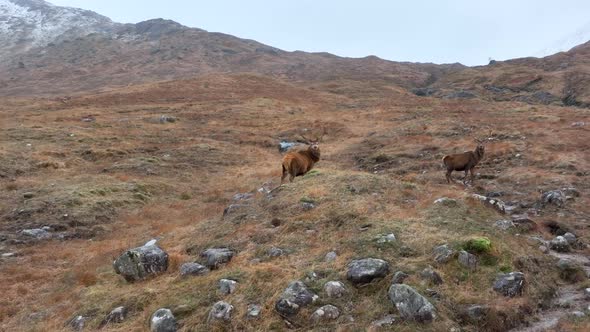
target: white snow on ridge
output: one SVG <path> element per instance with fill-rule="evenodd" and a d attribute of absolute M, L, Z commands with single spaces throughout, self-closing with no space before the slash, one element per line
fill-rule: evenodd
<path fill-rule="evenodd" d="M 68 31 L 78 30 L 78 36 L 95 32 L 104 32 L 115 25 L 110 19 L 90 11 L 68 7 L 60 7 L 41 0 L 0 0 L 0 58 L 6 55 L 22 52 L 35 47 L 47 45 Z"/>
<path fill-rule="evenodd" d="M 590 41 L 590 21 L 574 33 L 563 38 L 557 41 L 548 47 L 536 53 L 534 56 L 539 57 L 543 57 L 551 55 L 556 53 L 568 51 L 574 47 L 587 42 Z"/>

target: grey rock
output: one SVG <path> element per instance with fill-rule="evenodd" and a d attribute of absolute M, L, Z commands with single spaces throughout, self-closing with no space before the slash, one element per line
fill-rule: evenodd
<path fill-rule="evenodd" d="M 420 273 L 421 277 L 429 282 L 430 284 L 439 285 L 443 283 L 443 281 L 440 275 L 430 266 L 426 268 Z"/>
<path fill-rule="evenodd" d="M 180 272 L 181 276 L 194 276 L 203 275 L 209 272 L 210 270 L 206 267 L 200 264 L 196 263 L 183 263 L 180 268 Z"/>
<path fill-rule="evenodd" d="M 267 254 L 271 257 L 277 257 L 282 256 L 285 254 L 285 250 L 280 248 L 274 247 L 270 247 L 272 248 L 268 249 Z"/>
<path fill-rule="evenodd" d="M 392 280 L 392 284 L 399 284 L 403 283 L 404 280 L 410 276 L 406 273 L 402 271 L 398 271 L 396 272 L 395 272 L 393 277 Z"/>
<path fill-rule="evenodd" d="M 394 234 L 392 233 L 388 233 L 390 234 L 381 234 L 376 237 L 376 242 L 380 244 L 387 243 L 392 243 L 396 241 L 396 238 Z"/>
<path fill-rule="evenodd" d="M 227 248 L 209 248 L 201 253 L 201 257 L 206 258 L 206 266 L 210 268 L 210 269 L 214 269 L 218 268 L 221 264 L 228 263 L 232 259 L 234 255 L 233 251 Z"/>
<path fill-rule="evenodd" d="M 497 220 L 494 225 L 496 227 L 500 229 L 505 231 L 511 228 L 515 227 L 515 225 L 513 221 L 511 220 L 501 219 L 503 220 Z"/>
<path fill-rule="evenodd" d="M 447 94 L 443 96 L 443 99 L 470 99 L 478 97 L 473 93 L 468 91 L 462 90 L 458 91 L 455 91 Z"/>
<path fill-rule="evenodd" d="M 108 324 L 113 323 L 119 324 L 120 323 L 124 322 L 124 321 L 127 317 L 128 313 L 128 309 L 123 306 L 119 306 L 121 307 L 114 308 L 105 318 L 101 323 L 100 326 L 103 327 Z"/>
<path fill-rule="evenodd" d="M 456 252 L 452 249 L 446 244 L 444 244 L 434 248 L 433 252 L 434 254 L 434 261 L 439 264 L 444 264 L 450 261 L 454 256 Z"/>
<path fill-rule="evenodd" d="M 480 321 L 488 315 L 490 307 L 483 305 L 472 305 L 466 308 L 466 315 L 472 322 L 476 322 Z"/>
<path fill-rule="evenodd" d="M 150 319 L 150 332 L 175 332 L 178 330 L 177 323 L 176 319 L 170 309 L 162 308 L 155 311 L 152 315 Z"/>
<path fill-rule="evenodd" d="M 431 96 L 438 92 L 438 90 L 433 88 L 416 88 L 411 90 L 413 94 L 414 93 L 417 96 L 425 97 L 426 96 Z"/>
<path fill-rule="evenodd" d="M 335 261 L 338 255 L 337 254 L 335 251 L 330 251 L 332 252 L 328 252 L 325 256 L 325 261 L 327 262 L 331 262 Z"/>
<path fill-rule="evenodd" d="M 562 236 L 557 236 L 557 237 L 550 241 L 549 244 L 549 248 L 555 251 L 560 252 L 570 252 L 571 248 L 569 242 Z"/>
<path fill-rule="evenodd" d="M 549 252 L 549 248 L 543 245 L 541 245 L 540 247 L 539 245 L 539 250 L 543 253 L 547 254 Z"/>
<path fill-rule="evenodd" d="M 396 307 L 402 318 L 409 320 L 414 320 L 420 322 L 429 322 L 436 318 L 436 314 L 434 306 L 429 301 L 410 286 L 402 284 L 394 284 L 390 286 L 388 293 L 389 298 Z"/>
<path fill-rule="evenodd" d="M 302 205 L 303 210 L 306 211 L 314 209 L 316 207 L 315 204 L 307 202 L 303 202 Z"/>
<path fill-rule="evenodd" d="M 75 331 L 82 331 L 85 327 L 87 317 L 85 317 L 80 315 L 75 317 L 68 323 L 68 324 L 71 329 Z"/>
<path fill-rule="evenodd" d="M 570 314 L 570 316 L 577 318 L 582 318 L 586 316 L 586 314 L 584 312 L 580 311 L 572 311 Z"/>
<path fill-rule="evenodd" d="M 223 212 L 223 216 L 225 217 L 238 211 L 247 206 L 248 205 L 242 204 L 230 204 L 229 206 L 225 208 Z"/>
<path fill-rule="evenodd" d="M 496 198 L 491 198 L 481 195 L 477 194 L 473 194 L 470 196 L 480 201 L 486 205 L 496 210 L 501 213 L 506 213 L 506 204 L 502 201 Z"/>
<path fill-rule="evenodd" d="M 260 315 L 262 308 L 260 305 L 256 304 L 249 304 L 247 308 L 247 317 L 251 319 L 256 318 L 258 318 Z"/>
<path fill-rule="evenodd" d="M 375 279 L 385 277 L 389 271 L 389 264 L 385 261 L 380 259 L 372 258 L 364 258 L 366 259 L 354 260 L 348 264 L 347 279 L 355 284 L 364 284 L 369 283 Z"/>
<path fill-rule="evenodd" d="M 116 273 L 122 275 L 128 282 L 132 282 L 142 280 L 151 275 L 167 271 L 168 265 L 168 254 L 156 245 L 151 246 L 144 246 L 128 250 L 125 252 L 114 261 L 113 266 Z"/>
<path fill-rule="evenodd" d="M 34 197 L 35 196 L 33 192 L 27 192 L 23 194 L 23 198 L 28 199 L 30 199 Z"/>
<path fill-rule="evenodd" d="M 541 197 L 541 202 L 542 206 L 553 205 L 558 207 L 562 207 L 566 204 L 567 198 L 566 194 L 561 190 L 551 190 L 553 191 L 544 192 Z"/>
<path fill-rule="evenodd" d="M 317 300 L 318 296 L 309 290 L 307 286 L 302 281 L 292 281 L 284 291 L 275 305 L 275 309 L 280 315 L 287 316 L 292 316 L 297 314 L 301 308 L 310 304 Z"/>
<path fill-rule="evenodd" d="M 328 281 L 324 286 L 324 290 L 328 297 L 333 298 L 337 298 L 341 297 L 346 294 L 346 289 L 343 283 L 339 281 Z"/>
<path fill-rule="evenodd" d="M 439 198 L 434 201 L 435 204 L 440 204 L 449 207 L 456 207 L 458 204 L 457 200 L 445 197 L 441 197 L 443 198 Z"/>
<path fill-rule="evenodd" d="M 477 256 L 474 255 L 463 250 L 459 252 L 458 258 L 458 262 L 462 265 L 472 270 L 476 269 L 478 265 L 478 260 Z"/>
<path fill-rule="evenodd" d="M 396 321 L 396 317 L 393 315 L 388 315 L 383 318 L 372 322 L 370 325 L 376 327 L 382 327 L 389 326 L 393 325 Z"/>
<path fill-rule="evenodd" d="M 16 253 L 12 252 L 8 253 L 4 253 L 1 255 L 0 256 L 2 258 L 12 258 L 17 256 Z"/>
<path fill-rule="evenodd" d="M 568 244 L 573 245 L 575 244 L 577 239 L 575 235 L 569 232 L 568 232 L 563 235 L 563 236 L 568 243 Z"/>
<path fill-rule="evenodd" d="M 237 202 L 240 201 L 244 201 L 252 199 L 254 196 L 254 194 L 252 193 L 237 193 L 232 197 L 233 201 Z"/>
<path fill-rule="evenodd" d="M 514 297 L 522 294 L 525 283 L 525 277 L 523 273 L 519 272 L 511 272 L 504 274 L 498 274 L 498 275 L 493 285 L 493 290 L 505 296 L 510 297 Z"/>
<path fill-rule="evenodd" d="M 219 321 L 223 321 L 227 322 L 231 320 L 231 316 L 234 309 L 233 305 L 223 301 L 217 301 L 213 306 L 209 313 L 208 322 Z"/>
<path fill-rule="evenodd" d="M 46 230 L 41 228 L 37 228 L 35 229 L 25 229 L 21 231 L 22 234 L 27 236 L 32 237 L 38 240 L 44 240 L 52 238 L 52 234 Z"/>
<path fill-rule="evenodd" d="M 316 324 L 325 321 L 333 320 L 337 319 L 340 315 L 340 311 L 336 306 L 328 304 L 321 307 L 316 310 L 311 316 L 311 321 Z"/>
<path fill-rule="evenodd" d="M 238 284 L 237 281 L 228 279 L 220 279 L 219 282 L 219 289 L 221 293 L 225 295 L 232 294 L 235 290 Z"/>
<path fill-rule="evenodd" d="M 167 115 L 161 115 L 159 119 L 159 122 L 162 123 L 173 123 L 177 121 L 177 118 L 173 116 Z"/>

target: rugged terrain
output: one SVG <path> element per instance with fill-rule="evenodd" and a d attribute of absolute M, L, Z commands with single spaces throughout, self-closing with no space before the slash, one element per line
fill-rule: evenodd
<path fill-rule="evenodd" d="M 388 62 L 375 57 L 348 59 L 326 54 L 286 52 L 251 41 L 182 26 L 171 21 L 155 20 L 132 25 L 113 25 L 113 30 L 75 37 L 18 53 L 0 65 L 3 81 L 0 91 L 0 288 L 0 329 L 8 331 L 54 331 L 65 330 L 148 331 L 155 310 L 169 308 L 182 331 L 225 330 L 294 330 L 507 331 L 587 331 L 590 327 L 589 279 L 590 147 L 587 76 L 590 56 L 588 44 L 543 59 L 525 58 L 476 67 Z M 325 132 L 321 160 L 311 173 L 279 188 L 281 154 L 278 143 Z M 112 262 L 127 250 L 141 246 L 152 239 L 169 255 L 165 270 L 131 283 L 116 272 Z M 441 159 L 444 155 L 475 148 L 476 139 L 485 141 L 486 153 L 473 184 L 446 183 Z M 407 318 L 403 307 L 396 307 L 388 295 L 394 277 L 423 296 L 437 316 L 429 323 Z M 360 283 L 348 273 L 351 261 L 368 258 L 383 259 L 389 268 L 369 283 Z M 286 288 L 297 279 L 318 297 L 290 315 L 280 301 Z M 211 248 L 228 248 L 234 257 L 199 275 L 181 275 L 189 263 L 208 263 L 201 254 Z M 493 288 L 499 273 L 522 272 L 525 281 L 509 292 Z M 234 307 L 226 321 L 209 313 L 220 300 Z M 329 281 L 340 281 L 345 290 L 341 298 L 324 288 Z M 108 313 L 121 306 L 127 311 L 121 322 L 107 321 Z M 230 292 L 219 288 L 221 278 L 238 282 Z M 332 318 L 317 316 L 332 310 L 334 305 L 339 313 Z M 261 309 L 258 316 L 251 314 L 256 305 Z"/>

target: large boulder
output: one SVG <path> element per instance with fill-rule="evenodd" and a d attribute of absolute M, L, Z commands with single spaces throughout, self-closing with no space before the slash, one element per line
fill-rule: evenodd
<path fill-rule="evenodd" d="M 498 274 L 498 275 L 493 285 L 493 290 L 505 296 L 510 297 L 514 297 L 522 294 L 524 288 L 525 282 L 525 275 L 521 272 L 511 272 L 504 274 Z"/>
<path fill-rule="evenodd" d="M 435 262 L 439 264 L 444 264 L 448 262 L 453 258 L 455 254 L 455 250 L 451 249 L 447 244 L 443 244 L 438 246 L 433 249 L 434 259 Z"/>
<path fill-rule="evenodd" d="M 231 316 L 234 309 L 233 305 L 223 301 L 217 301 L 213 306 L 209 314 L 208 318 L 208 322 L 219 321 L 224 321 L 226 322 L 231 320 Z"/>
<path fill-rule="evenodd" d="M 364 284 L 369 283 L 375 279 L 385 277 L 389 271 L 389 264 L 385 261 L 380 259 L 372 258 L 364 258 L 366 259 L 354 260 L 348 264 L 347 279 L 355 284 Z"/>
<path fill-rule="evenodd" d="M 210 270 L 206 267 L 200 264 L 196 263 L 183 263 L 180 268 L 180 272 L 181 276 L 195 276 L 207 274 Z"/>
<path fill-rule="evenodd" d="M 233 257 L 235 253 L 231 249 L 227 248 L 209 248 L 201 253 L 201 257 L 205 258 L 206 262 L 206 266 L 212 269 L 218 268 L 221 264 L 228 263 Z"/>
<path fill-rule="evenodd" d="M 163 308 L 159 309 L 152 314 L 150 321 L 150 332 L 176 332 L 178 329 L 176 320 L 170 309 Z"/>
<path fill-rule="evenodd" d="M 549 248 L 555 251 L 560 252 L 567 252 L 571 251 L 570 243 L 567 240 L 564 236 L 557 236 L 557 237 L 550 241 L 549 244 Z"/>
<path fill-rule="evenodd" d="M 324 290 L 328 297 L 334 298 L 338 298 L 343 296 L 346 292 L 346 289 L 343 283 L 339 281 L 328 281 L 324 286 Z"/>
<path fill-rule="evenodd" d="M 429 322 L 436 318 L 436 312 L 434 306 L 429 301 L 410 286 L 403 284 L 394 284 L 390 286 L 388 293 L 389 298 L 396 307 L 403 319 L 410 320 L 414 320 L 420 322 Z"/>
<path fill-rule="evenodd" d="M 122 275 L 128 282 L 132 282 L 142 280 L 148 277 L 148 276 L 166 271 L 168 267 L 168 254 L 156 245 L 151 245 L 149 246 L 144 246 L 128 250 L 125 252 L 114 261 L 113 266 L 116 273 Z"/>
<path fill-rule="evenodd" d="M 302 306 L 307 306 L 317 300 L 318 296 L 308 289 L 308 288 L 302 281 L 292 281 L 284 291 L 275 305 L 275 310 L 283 316 L 292 316 L 297 314 Z"/>

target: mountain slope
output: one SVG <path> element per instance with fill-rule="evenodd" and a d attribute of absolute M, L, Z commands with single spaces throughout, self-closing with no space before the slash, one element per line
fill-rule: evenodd
<path fill-rule="evenodd" d="M 108 18 L 87 10 L 56 6 L 41 0 L 0 0 L 0 49 L 0 60 L 5 58 L 23 53 L 35 47 L 43 47 L 50 43 L 68 38 L 75 37 L 97 32 L 102 33 L 108 32 L 118 25 L 114 23 Z"/>

